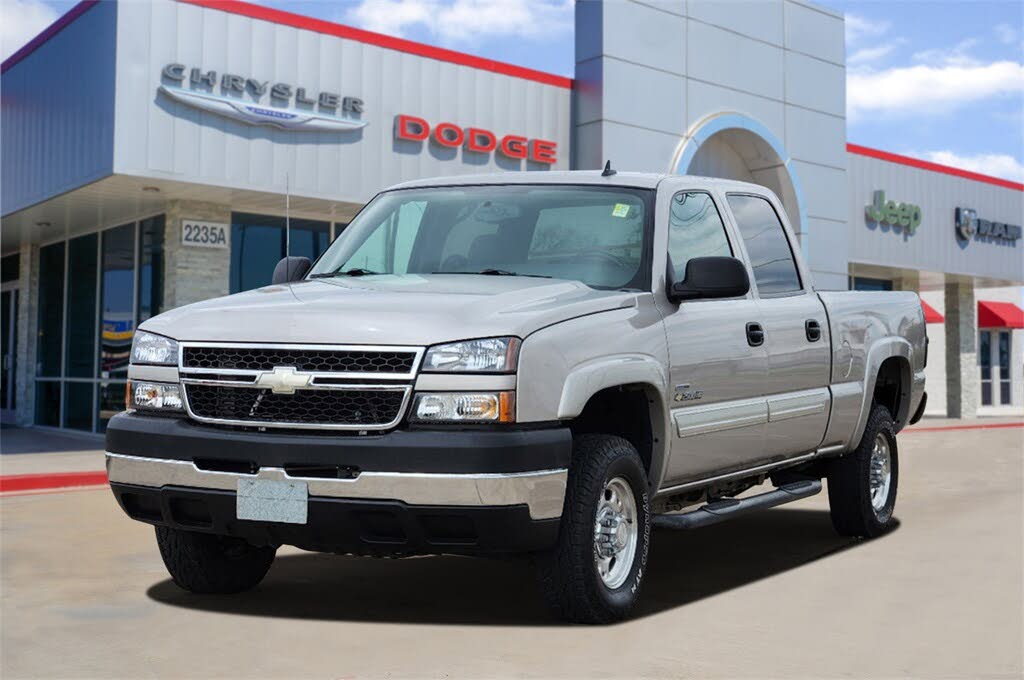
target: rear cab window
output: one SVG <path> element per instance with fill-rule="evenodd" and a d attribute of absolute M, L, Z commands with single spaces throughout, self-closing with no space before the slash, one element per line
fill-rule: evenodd
<path fill-rule="evenodd" d="M 760 297 L 792 294 L 801 292 L 803 288 L 791 246 L 778 215 L 770 202 L 762 196 L 729 193 L 726 198 L 745 246 Z"/>

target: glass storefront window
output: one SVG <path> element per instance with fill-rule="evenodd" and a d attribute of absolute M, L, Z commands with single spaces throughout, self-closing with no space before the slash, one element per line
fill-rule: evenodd
<path fill-rule="evenodd" d="M 103 432 L 110 417 L 124 409 L 125 381 L 134 331 L 140 321 L 160 313 L 163 306 L 164 246 L 165 217 L 160 215 L 40 248 L 39 299 L 35 424 Z"/>
<path fill-rule="evenodd" d="M 61 398 L 61 381 L 36 381 L 35 398 L 35 416 L 34 421 L 36 425 L 53 426 L 59 426 L 60 422 Z"/>
<path fill-rule="evenodd" d="M 134 314 L 135 250 L 135 223 L 114 228 L 103 232 L 102 247 L 102 265 L 100 377 L 126 376 L 135 324 Z"/>
<path fill-rule="evenodd" d="M 285 256 L 286 238 L 284 217 L 243 213 L 232 213 L 230 292 L 235 293 L 260 287 L 270 284 L 274 267 L 280 259 Z M 291 256 L 304 256 L 314 260 L 326 249 L 330 241 L 330 223 L 291 217 L 290 224 L 291 239 L 290 252 Z"/>
<path fill-rule="evenodd" d="M 125 405 L 126 382 L 101 382 L 97 387 L 97 401 L 98 415 L 97 432 L 104 432 L 110 419 L 118 413 L 124 411 Z"/>
<path fill-rule="evenodd" d="M 1004 330 L 998 332 L 998 361 L 1000 372 L 1000 403 L 1004 405 L 1009 405 L 1011 401 L 1010 344 L 1011 338 L 1009 331 Z"/>
<path fill-rule="evenodd" d="M 981 331 L 979 338 L 979 351 L 978 360 L 981 376 L 981 401 L 982 405 L 987 406 L 992 404 L 992 383 L 991 360 L 991 333 L 988 331 Z"/>
<path fill-rule="evenodd" d="M 70 240 L 68 247 L 68 275 L 66 333 L 67 333 L 65 375 L 71 377 L 93 377 L 95 373 L 95 349 L 97 337 L 96 326 L 97 252 L 98 234 L 90 234 Z M 90 408 L 90 430 L 91 426 L 91 412 Z"/>
<path fill-rule="evenodd" d="M 41 248 L 39 254 L 38 327 L 37 352 L 37 365 L 36 376 L 61 377 L 63 329 L 65 244 L 61 242 Z"/>
<path fill-rule="evenodd" d="M 140 323 L 162 312 L 164 268 L 163 263 L 164 233 L 165 220 L 163 214 L 155 217 L 143 220 L 139 224 L 139 244 L 138 301 L 137 320 Z"/>
<path fill-rule="evenodd" d="M 63 427 L 89 431 L 93 430 L 93 382 L 64 382 L 64 402 Z"/>

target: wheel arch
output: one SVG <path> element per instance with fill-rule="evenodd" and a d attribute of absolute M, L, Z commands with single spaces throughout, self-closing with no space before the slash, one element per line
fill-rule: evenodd
<path fill-rule="evenodd" d="M 911 403 L 911 392 L 913 384 L 911 361 L 914 349 L 906 339 L 899 337 L 887 337 L 877 341 L 868 352 L 864 380 L 864 387 L 860 415 L 849 445 L 856 446 L 862 437 L 869 417 L 871 408 L 881 387 L 883 399 L 888 400 L 889 404 L 883 404 L 889 408 L 898 431 L 908 422 Z"/>
<path fill-rule="evenodd" d="M 569 423 L 575 432 L 589 432 L 621 435 L 635 445 L 643 462 L 652 488 L 656 488 L 663 471 L 669 445 L 666 397 L 667 378 L 664 367 L 654 358 L 644 355 L 621 355 L 592 360 L 574 368 L 564 382 L 557 413 L 558 419 Z M 642 422 L 634 422 L 638 418 L 642 418 Z"/>

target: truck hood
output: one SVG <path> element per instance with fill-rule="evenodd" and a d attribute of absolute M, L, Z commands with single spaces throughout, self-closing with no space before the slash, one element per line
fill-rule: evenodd
<path fill-rule="evenodd" d="M 578 282 L 525 277 L 470 275 L 379 275 L 354 278 L 335 278 L 276 285 L 184 306 L 145 321 L 139 328 L 183 341 L 426 345 L 471 338 L 510 335 L 524 337 L 541 328 L 576 317 L 636 305 L 637 292 L 596 290 Z"/>

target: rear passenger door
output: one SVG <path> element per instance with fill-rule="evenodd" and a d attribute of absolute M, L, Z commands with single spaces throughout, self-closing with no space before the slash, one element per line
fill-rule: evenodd
<path fill-rule="evenodd" d="M 753 273 L 752 288 L 756 291 L 757 317 L 764 330 L 764 347 L 767 357 L 767 371 L 762 383 L 768 407 L 768 419 L 763 450 L 766 461 L 777 460 L 812 451 L 820 445 L 826 429 L 830 406 L 829 378 L 830 368 L 830 340 L 824 306 L 813 291 L 807 272 L 801 272 L 796 261 L 791 233 L 782 226 L 782 208 L 762 195 L 728 192 L 726 199 Z"/>

